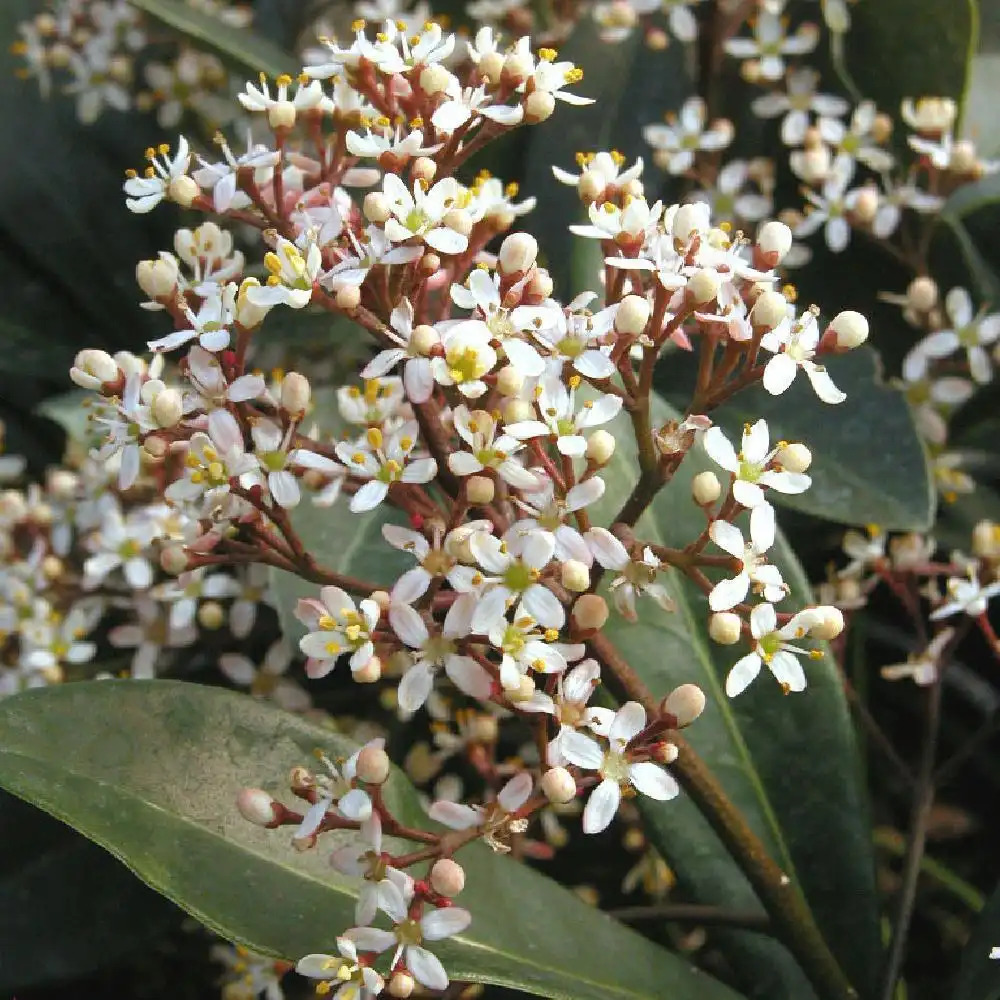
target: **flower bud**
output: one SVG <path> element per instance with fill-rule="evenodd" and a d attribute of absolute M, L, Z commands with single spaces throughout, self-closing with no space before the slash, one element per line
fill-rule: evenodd
<path fill-rule="evenodd" d="M 581 561 L 570 559 L 562 563 L 560 569 L 560 578 L 563 585 L 568 591 L 582 593 L 590 587 L 590 574 L 589 567 Z"/>
<path fill-rule="evenodd" d="M 844 349 L 855 349 L 868 339 L 869 327 L 867 319 L 860 313 L 850 310 L 839 312 L 830 323 L 830 327 L 836 334 L 837 347 Z"/>
<path fill-rule="evenodd" d="M 871 131 L 872 137 L 877 144 L 883 144 L 887 142 L 892 135 L 893 127 L 893 119 L 887 114 L 883 112 L 876 114 L 873 120 Z"/>
<path fill-rule="evenodd" d="M 465 872 L 461 865 L 450 858 L 440 858 L 432 866 L 429 875 L 430 884 L 433 890 L 443 896 L 451 898 L 462 892 L 465 884 Z"/>
<path fill-rule="evenodd" d="M 163 388 L 155 397 L 152 402 L 152 414 L 158 425 L 164 428 L 172 427 L 178 423 L 183 414 L 183 403 L 181 393 L 175 388 Z"/>
<path fill-rule="evenodd" d="M 677 760 L 679 753 L 677 746 L 673 743 L 664 741 L 660 741 L 652 746 L 653 759 L 659 763 L 664 764 L 672 764 Z"/>
<path fill-rule="evenodd" d="M 215 630 L 219 628 L 224 624 L 226 616 L 224 610 L 220 604 L 215 601 L 206 601 L 200 605 L 197 615 L 198 623 L 204 628 L 210 630 Z"/>
<path fill-rule="evenodd" d="M 179 545 L 168 545 L 160 551 L 159 561 L 161 568 L 170 575 L 177 575 L 183 572 L 188 568 L 189 558 L 183 546 Z"/>
<path fill-rule="evenodd" d="M 519 675 L 516 680 L 512 685 L 504 685 L 504 692 L 511 701 L 515 703 L 530 700 L 534 694 L 535 688 L 535 684 L 533 678 L 527 675 Z"/>
<path fill-rule="evenodd" d="M 420 269 L 427 277 L 436 274 L 441 268 L 441 258 L 435 253 L 425 252 L 420 259 L 419 264 Z"/>
<path fill-rule="evenodd" d="M 509 235 L 504 239 L 499 250 L 498 261 L 500 273 L 506 275 L 527 272 L 536 262 L 538 251 L 538 244 L 534 237 L 525 232 L 517 232 Z"/>
<path fill-rule="evenodd" d="M 492 479 L 485 476 L 475 475 L 469 477 L 466 483 L 466 494 L 470 504 L 480 506 L 491 504 L 495 495 L 495 485 Z"/>
<path fill-rule="evenodd" d="M 481 76 L 491 84 L 496 85 L 499 81 L 504 68 L 504 57 L 500 52 L 487 52 L 480 60 L 478 64 L 478 70 Z"/>
<path fill-rule="evenodd" d="M 668 695 L 663 704 L 663 708 L 677 719 L 677 728 L 684 728 L 696 720 L 702 713 L 706 705 L 706 697 L 702 689 L 695 684 L 687 683 L 676 688 Z"/>
<path fill-rule="evenodd" d="M 256 278 L 248 277 L 241 282 L 236 301 L 235 319 L 237 323 L 245 329 L 250 330 L 262 323 L 271 307 L 258 305 L 249 300 L 248 291 L 261 285 Z"/>
<path fill-rule="evenodd" d="M 688 281 L 686 288 L 691 297 L 696 304 L 705 304 L 715 299 L 721 285 L 721 277 L 715 269 L 703 269 L 696 272 Z"/>
<path fill-rule="evenodd" d="M 510 398 L 503 405 L 502 413 L 504 421 L 508 424 L 517 423 L 523 421 L 532 419 L 534 415 L 532 407 L 528 401 L 517 398 Z"/>
<path fill-rule="evenodd" d="M 978 172 L 979 163 L 975 144 L 968 139 L 955 141 L 952 151 L 949 166 L 952 171 L 962 174 L 972 174 Z"/>
<path fill-rule="evenodd" d="M 171 181 L 167 189 L 167 196 L 176 203 L 185 208 L 190 207 L 193 202 L 200 194 L 200 188 L 193 178 L 183 175 Z"/>
<path fill-rule="evenodd" d="M 433 327 L 426 324 L 418 324 L 412 331 L 409 343 L 411 348 L 421 355 L 426 356 L 441 343 L 439 334 Z"/>
<path fill-rule="evenodd" d="M 793 240 L 791 229 L 784 223 L 779 221 L 769 221 L 762 226 L 758 234 L 757 241 L 759 247 L 764 253 L 775 255 L 775 264 L 779 263 L 787 254 L 791 248 Z"/>
<path fill-rule="evenodd" d="M 551 296 L 554 286 L 551 276 L 545 268 L 536 268 L 531 275 L 525 288 L 525 296 L 535 302 L 543 302 Z"/>
<path fill-rule="evenodd" d="M 280 128 L 289 129 L 294 126 L 296 120 L 297 112 L 295 105 L 292 101 L 285 100 L 276 102 L 268 110 L 268 122 L 273 129 L 278 129 Z"/>
<path fill-rule="evenodd" d="M 831 640 L 840 635 L 844 628 L 844 617 L 839 608 L 830 605 L 818 607 L 814 610 L 822 616 L 817 623 L 812 625 L 809 629 L 810 635 L 822 640 Z"/>
<path fill-rule="evenodd" d="M 602 196 L 607 186 L 607 180 L 602 172 L 590 168 L 582 173 L 576 187 L 580 198 L 584 204 L 592 203 Z"/>
<path fill-rule="evenodd" d="M 379 680 L 382 670 L 381 660 L 378 656 L 373 655 L 358 668 L 352 672 L 353 679 L 360 683 L 373 683 Z"/>
<path fill-rule="evenodd" d="M 530 55 L 515 50 L 505 57 L 503 68 L 503 73 L 508 83 L 516 85 L 524 82 L 533 69 L 533 60 Z"/>
<path fill-rule="evenodd" d="M 178 266 L 176 260 L 168 255 L 154 260 L 145 260 L 139 261 L 136 267 L 136 280 L 142 291 L 151 299 L 158 299 L 172 296 L 177 286 L 178 274 Z"/>
<path fill-rule="evenodd" d="M 643 296 L 631 294 L 624 297 L 620 303 L 615 318 L 615 328 L 618 332 L 628 335 L 637 336 L 644 331 L 650 317 L 651 309 L 649 301 Z"/>
<path fill-rule="evenodd" d="M 27 502 L 23 494 L 17 490 L 6 490 L 0 493 L 0 514 L 6 522 L 17 523 L 26 519 L 28 512 Z"/>
<path fill-rule="evenodd" d="M 542 122 L 551 116 L 555 107 L 555 100 L 552 94 L 547 91 L 537 90 L 528 95 L 524 103 L 524 121 L 529 124 Z"/>
<path fill-rule="evenodd" d="M 707 470 L 695 476 L 692 481 L 692 496 L 695 502 L 702 506 L 713 504 L 718 500 L 721 494 L 721 483 L 714 472 Z"/>
<path fill-rule="evenodd" d="M 911 281 L 906 290 L 907 305 L 918 312 L 927 313 L 937 305 L 939 295 L 937 283 L 928 276 L 918 276 Z"/>
<path fill-rule="evenodd" d="M 779 291 L 767 290 L 758 295 L 751 312 L 751 323 L 755 326 L 772 329 L 784 320 L 788 316 L 787 300 Z"/>
<path fill-rule="evenodd" d="M 356 777 L 367 784 L 382 784 L 388 778 L 390 771 L 390 760 L 384 749 L 378 746 L 365 746 L 359 753 L 356 764 Z"/>
<path fill-rule="evenodd" d="M 468 731 L 473 739 L 477 742 L 486 744 L 493 743 L 498 739 L 499 727 L 496 717 L 485 713 L 478 713 L 469 724 Z"/>
<path fill-rule="evenodd" d="M 471 233 L 473 225 L 473 221 L 468 211 L 456 208 L 448 211 L 443 217 L 442 222 L 445 226 L 467 237 Z"/>
<path fill-rule="evenodd" d="M 98 390 L 104 382 L 117 382 L 120 374 L 118 366 L 111 356 L 102 350 L 94 349 L 86 349 L 77 353 L 73 366 L 70 371 L 70 376 L 74 383 L 85 389 Z"/>
<path fill-rule="evenodd" d="M 311 397 L 311 389 L 309 381 L 304 375 L 294 371 L 286 374 L 281 385 L 281 406 L 290 414 L 297 418 L 301 418 L 309 404 Z"/>
<path fill-rule="evenodd" d="M 412 975 L 402 969 L 393 973 L 388 985 L 388 992 L 390 996 L 399 1000 L 406 1000 L 413 994 L 415 987 L 415 981 Z"/>
<path fill-rule="evenodd" d="M 386 613 L 390 608 L 392 601 L 391 595 L 386 590 L 374 590 L 369 598 L 374 601 L 382 613 Z"/>
<path fill-rule="evenodd" d="M 598 429 L 591 434 L 587 441 L 586 452 L 586 457 L 597 465 L 602 466 L 609 462 L 615 451 L 616 445 L 615 439 L 611 433 L 602 429 Z"/>
<path fill-rule="evenodd" d="M 803 473 L 811 466 L 812 456 L 810 449 L 802 443 L 794 442 L 780 447 L 776 456 L 778 462 L 786 471 L 794 473 Z"/>
<path fill-rule="evenodd" d="M 716 642 L 723 645 L 731 645 L 739 641 L 741 633 L 741 619 L 733 612 L 716 612 L 709 619 L 709 635 Z"/>
<path fill-rule="evenodd" d="M 1000 553 L 1000 526 L 990 520 L 980 520 L 973 528 L 971 539 L 971 546 L 973 555 L 979 558 L 996 559 Z"/>
<path fill-rule="evenodd" d="M 452 75 L 441 63 L 433 63 L 424 67 L 419 76 L 419 86 L 427 95 L 431 96 L 441 93 L 446 90 L 452 79 Z"/>
<path fill-rule="evenodd" d="M 270 794 L 260 788 L 243 788 L 238 794 L 236 802 L 238 810 L 244 819 L 256 825 L 265 827 L 275 822 L 279 815 L 275 807 L 275 802 Z"/>
<path fill-rule="evenodd" d="M 501 395 L 506 396 L 517 396 L 521 389 L 524 383 L 524 375 L 514 365 L 507 365 L 498 371 L 496 386 Z"/>
<path fill-rule="evenodd" d="M 591 631 L 601 629 L 609 617 L 609 609 L 604 598 L 596 594 L 582 594 L 573 605 L 571 616 L 575 625 L 580 631 Z"/>
<path fill-rule="evenodd" d="M 338 289 L 335 294 L 335 303 L 338 309 L 350 313 L 357 309 L 360 303 L 360 290 L 357 286 L 349 285 L 345 285 Z"/>
<path fill-rule="evenodd" d="M 421 180 L 429 184 L 433 181 L 437 171 L 437 165 L 435 161 L 429 157 L 425 156 L 420 156 L 413 160 L 410 168 L 412 180 Z"/>
<path fill-rule="evenodd" d="M 363 203 L 363 211 L 366 218 L 376 224 L 382 224 L 392 215 L 390 201 L 381 191 L 372 191 L 365 195 Z"/>
<path fill-rule="evenodd" d="M 550 801 L 557 804 L 566 804 L 575 798 L 577 790 L 576 781 L 573 776 L 565 767 L 559 766 L 548 769 L 541 778 L 541 787 L 543 792 Z"/>
<path fill-rule="evenodd" d="M 48 493 L 58 500 L 69 501 L 75 496 L 80 483 L 79 478 L 70 470 L 55 468 L 50 468 L 46 474 L 46 488 Z"/>
<path fill-rule="evenodd" d="M 853 213 L 859 222 L 866 225 L 873 222 L 877 213 L 880 199 L 878 190 L 872 184 L 865 184 L 857 191 L 853 206 Z"/>
<path fill-rule="evenodd" d="M 705 206 L 698 204 L 683 204 L 677 210 L 672 221 L 672 234 L 675 239 L 687 243 L 693 234 L 700 231 L 707 220 Z"/>

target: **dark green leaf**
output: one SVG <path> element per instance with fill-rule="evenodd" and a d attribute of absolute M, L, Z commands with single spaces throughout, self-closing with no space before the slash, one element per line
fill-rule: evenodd
<path fill-rule="evenodd" d="M 785 696 L 766 670 L 740 698 L 728 699 L 722 686 L 728 669 L 746 650 L 742 647 L 716 647 L 707 636 L 708 604 L 700 589 L 673 574 L 669 584 L 678 609 L 670 614 L 648 604 L 634 626 L 615 618 L 609 626 L 611 639 L 658 698 L 685 681 L 697 683 L 706 693 L 709 706 L 688 732 L 691 741 L 782 869 L 801 886 L 820 926 L 849 977 L 864 996 L 878 971 L 879 945 L 873 856 L 852 728 L 835 665 L 829 656 L 805 662 L 810 685 L 804 693 Z M 756 905 L 753 891 L 691 802 L 684 797 L 645 809 L 654 842 L 699 902 L 742 908 Z M 689 497 L 692 477 L 712 464 L 698 447 L 686 457 L 677 475 L 636 527 L 636 538 L 680 548 L 701 534 L 705 518 Z M 730 950 L 748 994 L 770 1000 L 803 1000 L 812 994 L 789 955 L 775 942 L 744 934 L 735 935 Z M 616 437 L 619 443 L 596 522 L 606 524 L 631 490 L 636 464 L 631 432 L 620 426 Z M 787 610 L 798 610 L 810 600 L 807 583 L 792 552 L 780 537 L 772 553 L 791 589 Z M 654 423 L 662 423 L 673 412 L 663 403 L 654 408 Z"/>
<path fill-rule="evenodd" d="M 260 784 L 277 796 L 288 797 L 281 785 L 291 766 L 308 761 L 317 746 L 336 759 L 354 750 L 346 739 L 240 694 L 175 682 L 100 681 L 29 691 L 1 702 L 0 784 L 71 824 L 112 852 L 148 883 L 216 931 L 256 950 L 294 960 L 305 953 L 331 950 L 334 935 L 352 923 L 356 885 L 330 868 L 327 848 L 298 854 L 290 845 L 287 831 L 267 831 L 241 820 L 233 804 L 241 787 Z M 669 996 L 682 1000 L 737 1000 L 730 990 L 586 904 L 544 876 L 477 843 L 461 853 L 469 883 L 460 900 L 475 918 L 468 932 L 435 948 L 454 978 L 495 983 L 563 1000 L 623 1000 Z M 403 821 L 420 824 L 422 814 L 412 789 L 397 771 L 384 788 L 387 803 Z"/>
<path fill-rule="evenodd" d="M 971 937 L 963 953 L 960 970 L 952 1000 L 1000 1000 L 1000 961 L 991 958 L 991 952 L 1000 945 L 1000 890 L 996 890 L 990 898 L 981 914 Z"/>
<path fill-rule="evenodd" d="M 254 76 L 262 72 L 274 77 L 284 74 L 296 75 L 301 68 L 290 54 L 251 30 L 225 24 L 219 18 L 178 0 L 128 0 L 135 6 L 150 16 L 183 35 L 195 44 L 215 52 L 225 61 L 251 71 Z"/>

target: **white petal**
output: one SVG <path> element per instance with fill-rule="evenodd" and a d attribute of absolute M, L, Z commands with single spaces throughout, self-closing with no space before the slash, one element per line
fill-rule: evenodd
<path fill-rule="evenodd" d="M 609 733 L 609 740 L 627 745 L 646 725 L 646 711 L 639 702 L 631 701 L 625 703 L 617 712 Z"/>
<path fill-rule="evenodd" d="M 594 740 L 580 732 L 570 730 L 561 737 L 561 749 L 564 756 L 569 762 L 588 770 L 598 770 L 603 762 L 603 754 L 599 745 Z"/>
<path fill-rule="evenodd" d="M 403 711 L 410 713 L 417 711 L 427 699 L 433 686 L 433 673 L 426 663 L 420 662 L 410 668 L 400 682 L 397 693 L 398 704 Z"/>
<path fill-rule="evenodd" d="M 346 818 L 356 821 L 362 821 L 372 816 L 372 806 L 368 793 L 361 789 L 352 789 L 341 798 L 337 804 L 339 810 Z"/>
<path fill-rule="evenodd" d="M 424 986 L 432 990 L 445 990 L 450 982 L 442 964 L 433 953 L 421 947 L 410 945 L 406 950 L 406 965 L 413 977 Z"/>
<path fill-rule="evenodd" d="M 709 595 L 709 605 L 712 611 L 727 611 L 743 601 L 749 591 L 750 579 L 748 573 L 742 572 L 734 578 L 723 580 L 716 584 Z"/>
<path fill-rule="evenodd" d="M 468 927 L 471 922 L 471 914 L 466 910 L 460 907 L 447 907 L 433 910 L 425 915 L 420 922 L 420 928 L 424 939 L 434 941 L 443 939 L 460 933 Z"/>
<path fill-rule="evenodd" d="M 659 801 L 665 801 L 676 797 L 680 790 L 676 780 L 663 768 L 651 762 L 641 762 L 630 765 L 629 774 L 631 782 L 639 792 Z"/>
<path fill-rule="evenodd" d="M 759 673 L 762 661 L 758 653 L 752 652 L 740 659 L 731 669 L 726 679 L 726 694 L 730 697 L 737 697 L 752 682 Z"/>
<path fill-rule="evenodd" d="M 599 833 L 608 827 L 614 818 L 620 803 L 621 793 L 619 785 L 614 781 L 605 778 L 593 791 L 588 799 L 583 815 L 582 828 L 585 834 Z"/>

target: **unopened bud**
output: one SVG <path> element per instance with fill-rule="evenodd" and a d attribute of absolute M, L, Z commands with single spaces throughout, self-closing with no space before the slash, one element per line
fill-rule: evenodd
<path fill-rule="evenodd" d="M 543 792 L 550 801 L 557 804 L 566 804 L 575 798 L 577 790 L 576 781 L 573 776 L 565 767 L 558 766 L 551 768 L 544 773 L 541 779 L 541 787 Z"/>
<path fill-rule="evenodd" d="M 719 498 L 721 494 L 721 483 L 714 472 L 707 470 L 695 476 L 692 481 L 692 496 L 696 503 L 703 506 L 714 504 Z"/>
<path fill-rule="evenodd" d="M 610 612 L 604 598 L 596 594 L 583 594 L 574 603 L 572 611 L 572 619 L 577 628 L 582 631 L 600 630 L 607 621 Z"/>
<path fill-rule="evenodd" d="M 584 171 L 581 175 L 577 185 L 578 194 L 583 204 L 588 204 L 597 200 L 604 192 L 607 186 L 607 180 L 602 172 L 591 169 Z"/>
<path fill-rule="evenodd" d="M 136 279 L 142 291 L 151 299 L 155 299 L 172 296 L 177 286 L 178 272 L 178 266 L 176 261 L 171 255 L 153 260 L 141 260 L 136 267 Z"/>
<path fill-rule="evenodd" d="M 476 742 L 488 744 L 496 742 L 499 732 L 499 725 L 495 716 L 479 712 L 469 724 L 468 731 L 470 735 Z"/>
<path fill-rule="evenodd" d="M 555 106 L 555 99 L 549 91 L 536 90 L 527 97 L 524 103 L 524 119 L 526 123 L 539 123 L 549 118 L 553 113 Z"/>
<path fill-rule="evenodd" d="M 384 590 L 376 590 L 370 595 L 370 599 L 374 601 L 382 613 L 386 613 L 392 604 L 392 599 L 390 593 Z"/>
<path fill-rule="evenodd" d="M 445 897 L 453 897 L 462 892 L 465 884 L 465 873 L 462 866 L 450 858 L 440 858 L 435 862 L 430 871 L 430 884 L 434 891 Z"/>
<path fill-rule="evenodd" d="M 581 561 L 570 559 L 562 563 L 560 569 L 560 577 L 563 587 L 572 592 L 582 593 L 590 587 L 590 574 L 588 566 Z"/>
<path fill-rule="evenodd" d="M 721 276 L 715 269 L 702 269 L 692 275 L 687 284 L 687 291 L 696 304 L 705 304 L 716 298 L 721 284 Z"/>
<path fill-rule="evenodd" d="M 502 412 L 504 420 L 507 424 L 517 423 L 531 419 L 534 414 L 531 404 L 527 400 L 516 398 L 507 399 L 503 405 Z"/>
<path fill-rule="evenodd" d="M 161 550 L 159 558 L 161 568 L 170 575 L 178 575 L 187 569 L 189 561 L 188 556 L 184 548 L 179 545 L 168 545 Z"/>
<path fill-rule="evenodd" d="M 524 383 L 524 375 L 514 365 L 508 365 L 498 371 L 496 386 L 501 395 L 506 396 L 516 396 L 520 391 Z"/>
<path fill-rule="evenodd" d="M 271 105 L 268 110 L 268 121 L 271 127 L 275 129 L 281 128 L 288 129 L 294 126 L 296 120 L 297 112 L 296 108 L 293 102 L 286 100 L 279 101 Z"/>
<path fill-rule="evenodd" d="M 436 274 L 441 268 L 441 259 L 438 254 L 427 252 L 420 258 L 419 265 L 421 271 L 428 276 Z"/>
<path fill-rule="evenodd" d="M 893 120 L 888 114 L 881 112 L 874 116 L 871 129 L 872 137 L 875 142 L 881 145 L 887 142 L 891 136 L 893 129 Z"/>
<path fill-rule="evenodd" d="M 200 194 L 200 188 L 193 178 L 183 175 L 172 180 L 167 187 L 167 193 L 170 199 L 184 208 L 190 207 L 193 202 Z"/>
<path fill-rule="evenodd" d="M 385 222 L 391 214 L 391 206 L 389 200 L 382 192 L 372 191 L 365 195 L 363 203 L 363 211 L 366 218 L 377 225 Z"/>
<path fill-rule="evenodd" d="M 62 560 L 53 555 L 48 555 L 42 560 L 41 569 L 44 576 L 49 580 L 54 580 L 59 578 L 62 574 L 64 570 L 64 566 Z"/>
<path fill-rule="evenodd" d="M 399 1000 L 408 1000 L 414 991 L 415 987 L 415 981 L 412 975 L 402 969 L 393 973 L 388 984 L 388 992 L 390 996 Z"/>
<path fill-rule="evenodd" d="M 178 423 L 183 414 L 183 403 L 181 393 L 175 388 L 164 388 L 157 394 L 152 403 L 152 414 L 158 425 L 164 428 L 172 427 Z"/>
<path fill-rule="evenodd" d="M 907 305 L 918 312 L 927 313 L 937 305 L 939 295 L 937 283 L 928 276 L 918 276 L 911 281 L 906 291 Z"/>
<path fill-rule="evenodd" d="M 693 234 L 701 231 L 708 221 L 708 217 L 704 205 L 700 204 L 684 204 L 679 207 L 674 215 L 672 223 L 672 235 L 678 240 L 687 243 Z"/>
<path fill-rule="evenodd" d="M 618 332 L 628 335 L 637 336 L 644 331 L 650 316 L 651 308 L 647 299 L 643 296 L 633 295 L 626 295 L 620 302 L 615 318 L 615 328 Z"/>
<path fill-rule="evenodd" d="M 421 156 L 413 160 L 410 168 L 412 180 L 421 180 L 429 184 L 433 181 L 437 171 L 437 165 L 434 160 L 426 156 Z"/>
<path fill-rule="evenodd" d="M 679 753 L 677 746 L 673 743 L 664 741 L 660 741 L 653 745 L 652 749 L 653 759 L 659 763 L 664 764 L 672 764 L 677 760 Z"/>
<path fill-rule="evenodd" d="M 506 56 L 503 67 L 503 74 L 510 84 L 521 84 L 533 70 L 533 58 L 529 55 L 518 51 L 514 51 Z"/>
<path fill-rule="evenodd" d="M 424 67 L 419 76 L 419 86 L 428 96 L 433 96 L 446 90 L 452 79 L 452 75 L 441 63 L 433 63 Z"/>
<path fill-rule="evenodd" d="M 802 443 L 794 442 L 780 447 L 776 455 L 777 462 L 786 470 L 793 473 L 803 473 L 811 466 L 812 456 L 810 449 Z"/>
<path fill-rule="evenodd" d="M 611 433 L 601 428 L 592 433 L 587 440 L 586 457 L 597 465 L 602 466 L 609 462 L 615 451 L 616 445 L 615 439 Z"/>
<path fill-rule="evenodd" d="M 243 818 L 253 824 L 266 827 L 278 820 L 278 813 L 275 807 L 275 802 L 270 794 L 260 788 L 244 788 L 238 794 L 236 802 L 238 810 Z"/>
<path fill-rule="evenodd" d="M 358 779 L 368 784 L 382 784 L 388 778 L 390 771 L 390 760 L 385 750 L 378 746 L 366 746 L 360 752 L 357 759 L 355 772 Z"/>
<path fill-rule="evenodd" d="M 793 240 L 791 229 L 785 223 L 778 221 L 769 221 L 762 226 L 758 234 L 757 241 L 759 247 L 764 253 L 775 255 L 775 264 L 779 263 L 787 254 L 791 248 Z"/>
<path fill-rule="evenodd" d="M 467 496 L 470 504 L 480 506 L 491 504 L 495 495 L 495 485 L 492 479 L 485 476 L 473 475 L 468 478 L 466 485 Z"/>
<path fill-rule="evenodd" d="M 952 171 L 962 174 L 972 174 L 978 172 L 978 157 L 975 145 L 969 140 L 959 140 L 953 145 L 949 166 Z"/>
<path fill-rule="evenodd" d="M 70 375 L 74 383 L 82 388 L 94 390 L 100 389 L 103 382 L 116 382 L 119 377 L 119 368 L 113 358 L 103 350 L 93 349 L 86 349 L 77 353 Z"/>
<path fill-rule="evenodd" d="M 766 290 L 759 295 L 753 307 L 750 318 L 752 325 L 768 329 L 772 329 L 783 321 L 788 315 L 787 299 L 779 292 L 772 290 Z"/>
<path fill-rule="evenodd" d="M 871 184 L 865 184 L 857 191 L 852 208 L 854 215 L 860 223 L 867 225 L 873 222 L 877 213 L 880 199 L 878 190 Z"/>
<path fill-rule="evenodd" d="M 309 381 L 304 375 L 294 371 L 286 374 L 281 384 L 281 406 L 290 414 L 297 418 L 301 418 L 309 404 L 311 396 L 311 389 Z"/>
<path fill-rule="evenodd" d="M 506 275 L 527 272 L 536 262 L 538 251 L 538 244 L 534 237 L 523 232 L 509 234 L 502 242 L 498 257 L 499 271 Z"/>
<path fill-rule="evenodd" d="M 973 555 L 979 558 L 995 559 L 1000 553 L 1000 526 L 990 520 L 980 520 L 973 528 L 971 539 L 971 546 Z"/>
<path fill-rule="evenodd" d="M 504 68 L 504 56 L 500 53 L 495 51 L 486 53 L 480 60 L 478 64 L 478 70 L 481 76 L 490 83 L 494 85 L 498 83 L 502 72 Z"/>
<path fill-rule="evenodd" d="M 702 713 L 706 705 L 706 697 L 702 689 L 695 684 L 687 683 L 675 688 L 664 701 L 663 708 L 677 719 L 678 728 L 684 728 L 696 720 Z"/>
<path fill-rule="evenodd" d="M 741 619 L 733 612 L 716 612 L 709 619 L 709 634 L 713 641 L 723 645 L 732 645 L 740 639 L 741 631 Z"/>
<path fill-rule="evenodd" d="M 850 310 L 846 310 L 837 314 L 829 325 L 836 332 L 837 346 L 843 349 L 855 349 L 868 339 L 869 327 L 867 319 L 860 313 Z"/>
<path fill-rule="evenodd" d="M 357 309 L 360 303 L 360 290 L 357 286 L 351 285 L 345 285 L 338 289 L 335 294 L 335 303 L 338 309 L 350 313 Z"/>
<path fill-rule="evenodd" d="M 839 608 L 830 605 L 818 607 L 814 610 L 822 616 L 817 623 L 812 625 L 809 629 L 809 634 L 820 640 L 831 640 L 840 635 L 844 628 L 844 617 Z"/>
<path fill-rule="evenodd" d="M 433 327 L 426 324 L 419 324 L 412 331 L 409 343 L 411 348 L 420 354 L 426 356 L 441 343 L 439 334 Z"/>
<path fill-rule="evenodd" d="M 197 620 L 202 627 L 209 630 L 215 630 L 219 628 L 224 624 L 226 617 L 223 607 L 218 603 L 214 601 L 206 601 L 200 605 L 197 615 Z"/>
<path fill-rule="evenodd" d="M 381 666 L 381 659 L 377 656 L 373 655 L 367 660 L 357 669 L 352 672 L 354 680 L 360 683 L 373 683 L 379 680 L 382 671 Z"/>
<path fill-rule="evenodd" d="M 554 288 L 554 284 L 550 275 L 546 269 L 536 267 L 525 287 L 525 296 L 536 302 L 542 302 L 550 297 Z"/>

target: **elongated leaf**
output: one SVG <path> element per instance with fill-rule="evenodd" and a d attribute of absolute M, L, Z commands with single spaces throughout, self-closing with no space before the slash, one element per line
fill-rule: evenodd
<path fill-rule="evenodd" d="M 334 934 L 352 924 L 356 885 L 331 869 L 326 849 L 299 854 L 291 848 L 287 831 L 266 831 L 242 821 L 233 804 L 240 787 L 259 784 L 283 798 L 282 780 L 291 766 L 307 761 L 318 746 L 334 758 L 349 754 L 354 748 L 343 738 L 240 694 L 175 682 L 102 681 L 35 690 L 1 702 L 0 784 L 80 829 L 118 857 L 138 875 L 215 930 L 254 949 L 290 959 L 332 947 Z M 564 1000 L 635 1000 L 668 996 L 683 1000 L 736 1000 L 730 990 L 592 908 L 545 877 L 476 843 L 460 855 L 469 879 L 461 900 L 475 918 L 468 932 L 435 947 L 453 977 L 503 985 Z M 398 771 L 385 786 L 386 802 L 406 822 L 421 824 L 421 813 L 412 790 Z"/>
<path fill-rule="evenodd" d="M 992 951 L 1000 945 L 1000 888 L 989 899 L 964 950 L 957 982 L 953 994 L 953 1000 L 1000 1000 L 1000 960 L 991 957 Z"/>
<path fill-rule="evenodd" d="M 865 347 L 830 360 L 828 371 L 849 399 L 833 407 L 818 400 L 805 378 L 800 375 L 790 389 L 775 397 L 758 388 L 744 391 L 710 415 L 737 440 L 744 422 L 766 418 L 774 440 L 802 441 L 813 451 L 812 488 L 799 496 L 772 495 L 773 502 L 813 515 L 852 524 L 876 523 L 894 530 L 926 530 L 934 520 L 935 496 L 926 457 L 908 406 L 901 393 L 880 383 L 875 352 Z"/>
<path fill-rule="evenodd" d="M 739 699 L 728 699 L 722 686 L 728 667 L 746 651 L 740 647 L 716 647 L 707 636 L 708 605 L 701 591 L 679 578 L 671 578 L 671 591 L 678 609 L 670 614 L 648 604 L 634 626 L 616 618 L 609 626 L 611 639 L 658 698 L 685 681 L 699 684 L 708 696 L 707 710 L 688 732 L 692 743 L 784 871 L 801 886 L 829 943 L 852 981 L 864 996 L 877 973 L 879 950 L 873 855 L 851 724 L 832 659 L 805 661 L 810 684 L 804 693 L 785 697 L 766 670 Z M 754 905 L 755 894 L 690 801 L 684 798 L 646 808 L 654 841 L 699 901 L 741 908 Z M 698 447 L 686 457 L 678 473 L 637 526 L 635 537 L 678 548 L 698 537 L 705 518 L 690 498 L 691 477 L 712 464 Z M 812 995 L 788 955 L 775 943 L 745 935 L 734 936 L 733 952 L 749 994 L 772 1000 L 802 1000 Z M 628 495 L 635 480 L 636 461 L 629 428 L 618 427 L 618 448 L 595 523 L 606 523 Z M 807 584 L 792 552 L 781 538 L 771 552 L 792 589 L 787 606 L 796 610 L 809 600 Z M 671 414 L 667 405 L 658 403 L 653 413 L 660 424 Z"/>
<path fill-rule="evenodd" d="M 299 73 L 299 68 L 293 56 L 251 30 L 227 25 L 217 17 L 199 10 L 179 0 L 128 0 L 136 7 L 199 45 L 214 51 L 224 60 L 251 71 L 254 76 L 261 72 L 274 76 Z"/>

